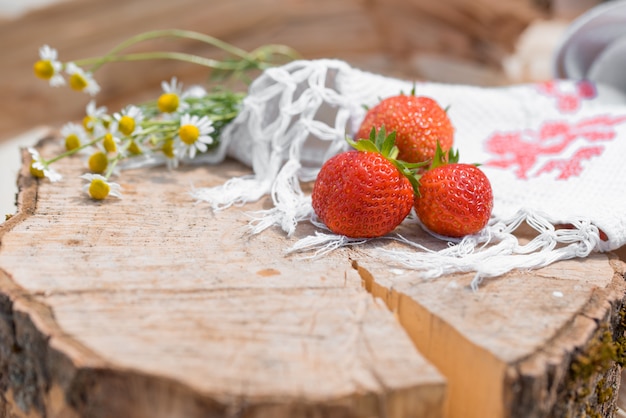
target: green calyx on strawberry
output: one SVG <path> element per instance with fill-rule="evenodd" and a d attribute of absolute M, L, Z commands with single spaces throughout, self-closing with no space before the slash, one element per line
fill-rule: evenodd
<path fill-rule="evenodd" d="M 356 151 L 373 152 L 378 152 L 397 168 L 410 182 L 416 194 L 419 189 L 419 174 L 417 174 L 416 169 L 424 167 L 429 164 L 427 161 L 411 163 L 398 159 L 399 149 L 395 143 L 397 135 L 395 131 L 387 135 L 386 130 L 383 124 L 378 131 L 374 126 L 371 130 L 367 140 L 362 139 L 355 142 L 347 136 L 346 140 Z"/>
<path fill-rule="evenodd" d="M 443 150 L 438 142 L 436 144 L 436 150 L 430 164 L 427 168 L 427 170 L 432 170 L 438 167 L 443 166 L 447 164 L 455 164 L 459 162 L 460 158 L 459 151 L 452 148 L 446 151 Z"/>
<path fill-rule="evenodd" d="M 419 192 L 416 196 L 414 205 L 417 215 L 422 223 L 429 231 L 442 236 L 457 238 L 477 233 L 486 226 L 490 218 L 493 206 L 493 194 L 490 182 L 485 174 L 475 164 L 466 164 L 458 162 L 459 157 L 458 152 L 450 151 L 444 153 L 438 145 L 435 156 L 428 170 L 423 173 L 419 180 Z"/>
<path fill-rule="evenodd" d="M 447 114 L 447 109 L 443 109 L 434 99 L 424 96 L 416 96 L 414 88 L 409 95 L 401 94 L 383 99 L 375 106 L 368 110 L 355 137 L 356 139 L 367 138 L 372 128 L 380 129 L 381 126 L 385 126 L 387 130 L 396 132 L 396 145 L 399 150 L 398 159 L 413 163 L 433 160 L 438 142 L 445 153 L 453 147 L 454 133 L 454 128 Z"/>
<path fill-rule="evenodd" d="M 312 205 L 316 214 L 332 232 L 354 238 L 369 238 L 382 236 L 393 230 L 406 218 L 413 206 L 415 194 L 418 188 L 416 169 L 424 165 L 405 163 L 397 159 L 398 150 L 395 144 L 395 132 L 387 135 L 384 126 L 380 130 L 372 129 L 368 138 L 357 141 L 346 138 L 354 149 L 338 154 L 326 161 L 321 168 L 314 185 L 312 196 Z"/>

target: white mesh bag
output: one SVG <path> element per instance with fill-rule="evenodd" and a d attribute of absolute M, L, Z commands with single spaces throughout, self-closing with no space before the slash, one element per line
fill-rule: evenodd
<path fill-rule="evenodd" d="M 446 107 L 455 129 L 455 146 L 460 152 L 462 162 L 479 163 L 491 182 L 494 193 L 494 209 L 490 223 L 481 233 L 467 237 L 442 251 L 432 251 L 416 243 L 407 243 L 407 250 L 379 253 L 381 257 L 419 271 L 426 278 L 433 278 L 443 274 L 472 271 L 476 273 L 475 285 L 484 277 L 496 276 L 517 268 L 537 268 L 558 260 L 586 256 L 595 251 L 608 251 L 626 244 L 626 167 L 622 160 L 626 152 L 626 98 L 616 90 L 584 81 L 565 80 L 492 88 L 399 80 L 358 70 L 339 60 L 294 61 L 264 72 L 251 86 L 240 114 L 223 132 L 221 147 L 213 157 L 214 162 L 229 155 L 252 167 L 254 175 L 231 179 L 219 187 L 194 190 L 194 196 L 217 210 L 257 200 L 270 193 L 275 207 L 259 214 L 252 224 L 252 232 L 259 233 L 270 226 L 279 226 L 290 236 L 301 221 L 315 220 L 309 197 L 302 193 L 298 182 L 313 180 L 324 161 L 347 147 L 345 136 L 354 134 L 365 114 L 364 105 L 372 107 L 382 98 L 411 90 L 415 84 L 416 95 L 430 96 Z M 295 244 L 291 249 L 323 251 L 360 242 L 332 234 L 321 227 L 318 233 Z M 536 238 L 522 246 L 512 233 L 521 222 L 526 222 L 538 232 Z M 566 224 L 569 228 L 554 228 Z"/>

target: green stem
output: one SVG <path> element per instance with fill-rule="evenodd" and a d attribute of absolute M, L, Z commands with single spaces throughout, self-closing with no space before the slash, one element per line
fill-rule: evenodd
<path fill-rule="evenodd" d="M 161 59 L 166 59 L 182 61 L 204 66 L 215 69 L 230 70 L 236 70 L 241 68 L 241 63 L 234 62 L 229 63 L 185 53 L 173 52 L 147 52 L 145 53 L 136 53 L 121 55 L 109 55 L 102 57 L 94 57 L 77 60 L 73 63 L 80 66 L 88 65 L 93 62 L 98 63 L 93 67 L 109 62 L 124 62 L 148 60 Z"/>
<path fill-rule="evenodd" d="M 264 54 L 271 53 L 282 55 L 288 57 L 292 60 L 300 59 L 302 58 L 299 53 L 292 48 L 288 46 L 280 44 L 269 44 L 260 47 L 252 51 L 251 54 L 258 59 L 259 56 Z"/>
<path fill-rule="evenodd" d="M 173 127 L 177 126 L 179 122 L 176 120 L 145 120 L 141 122 L 141 127 L 144 128 L 148 128 L 159 127 L 161 126 L 166 127 L 168 126 Z M 146 132 L 144 131 L 141 133 L 143 134 Z"/>
<path fill-rule="evenodd" d="M 61 159 L 72 155 L 80 151 L 81 150 L 86 148 L 95 144 L 99 141 L 103 139 L 103 137 L 99 137 L 89 142 L 71 150 L 69 150 L 49 160 L 42 162 L 46 165 L 49 165 Z"/>
<path fill-rule="evenodd" d="M 141 136 L 145 136 L 153 134 L 165 133 L 166 134 L 171 133 L 176 131 L 177 127 L 177 125 L 167 126 L 169 127 L 163 127 L 156 124 L 152 125 L 154 126 L 149 126 L 145 129 L 141 131 L 139 135 Z"/>
<path fill-rule="evenodd" d="M 110 164 L 108 166 L 104 176 L 105 180 L 109 181 L 108 180 L 115 168 L 117 164 L 121 158 L 121 154 L 117 154 L 112 160 Z"/>
<path fill-rule="evenodd" d="M 152 39 L 170 37 L 191 39 L 206 43 L 216 47 L 248 61 L 254 61 L 252 55 L 245 51 L 211 36 L 197 32 L 177 29 L 172 29 L 168 30 L 158 30 L 145 32 L 130 38 L 119 44 L 102 57 L 91 67 L 91 72 L 94 72 L 108 61 L 110 57 L 115 55 L 119 52 L 137 43 Z"/>
<path fill-rule="evenodd" d="M 211 120 L 214 121 L 226 120 L 231 119 L 237 116 L 238 112 L 235 111 L 228 114 L 220 115 L 218 116 L 208 115 Z"/>

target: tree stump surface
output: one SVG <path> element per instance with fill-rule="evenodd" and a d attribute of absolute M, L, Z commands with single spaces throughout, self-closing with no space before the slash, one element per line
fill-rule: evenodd
<path fill-rule="evenodd" d="M 270 199 L 214 213 L 189 195 L 190 187 L 208 187 L 250 171 L 233 160 L 214 166 L 184 166 L 175 171 L 157 168 L 124 171 L 118 181 L 123 189 L 124 198 L 93 202 L 80 190 L 86 162 L 80 157 L 69 158 L 55 167 L 65 178 L 59 183 L 33 179 L 28 173 L 29 156 L 26 152 L 19 180 L 18 213 L 0 226 L 0 416 L 5 417 L 458 417 L 527 417 L 608 416 L 614 411 L 624 350 L 624 264 L 612 255 L 598 254 L 579 260 L 564 261 L 536 271 L 512 273 L 485 281 L 476 293 L 468 288 L 473 274 L 455 274 L 427 282 L 416 272 L 389 266 L 372 256 L 372 245 L 402 245 L 391 240 L 340 249 L 315 259 L 285 252 L 295 240 L 314 232 L 313 226 L 303 222 L 292 239 L 275 229 L 252 236 L 247 232 L 248 212 L 270 207 Z M 405 224 L 402 234 L 431 246 L 446 245 Z M 39 146 L 42 155 L 58 154 L 60 140 L 54 133 Z"/>

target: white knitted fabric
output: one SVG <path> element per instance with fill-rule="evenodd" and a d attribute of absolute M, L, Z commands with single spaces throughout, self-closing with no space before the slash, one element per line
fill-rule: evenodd
<path fill-rule="evenodd" d="M 616 249 L 626 243 L 626 166 L 622 160 L 626 154 L 626 98 L 619 92 L 587 82 L 561 81 L 491 88 L 423 82 L 416 84 L 416 95 L 430 96 L 446 108 L 455 128 L 455 146 L 460 152 L 462 162 L 480 163 L 494 189 L 494 208 L 490 224 L 479 234 L 467 237 L 442 251 L 432 251 L 418 243 L 406 242 L 406 250 L 377 253 L 381 258 L 419 271 L 427 279 L 454 272 L 476 271 L 475 285 L 484 277 L 497 276 L 513 269 L 537 268 L 562 259 L 587 256 L 592 252 Z M 258 233 L 271 226 L 279 226 L 290 236 L 301 221 L 315 220 L 309 197 L 302 193 L 298 182 L 313 180 L 324 161 L 347 147 L 345 136 L 354 134 L 365 114 L 364 105 L 372 107 L 382 98 L 410 91 L 415 83 L 361 71 L 337 60 L 295 61 L 266 71 L 251 86 L 240 114 L 224 131 L 220 150 L 212 156 L 214 162 L 228 155 L 252 167 L 254 174 L 243 178 L 233 178 L 220 187 L 193 190 L 195 198 L 210 203 L 215 210 L 256 200 L 271 193 L 275 208 L 257 214 L 252 224 L 253 232 Z M 364 242 L 334 235 L 320 226 L 319 233 L 295 244 L 290 250 L 323 252 L 341 246 Z M 512 232 L 524 220 L 537 231 L 537 238 L 522 246 Z M 556 229 L 561 224 L 571 225 L 570 229 Z"/>

